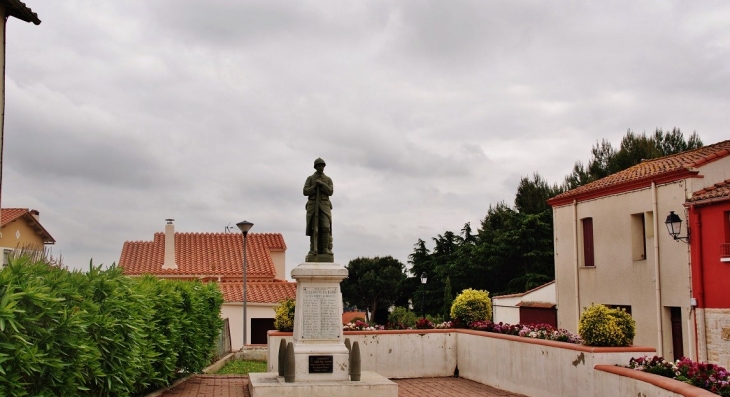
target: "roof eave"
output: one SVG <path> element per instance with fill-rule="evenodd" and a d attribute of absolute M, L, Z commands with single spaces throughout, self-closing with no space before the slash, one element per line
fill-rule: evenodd
<path fill-rule="evenodd" d="M 729 201 L 730 201 L 730 196 L 721 196 L 719 197 L 714 197 L 700 200 L 690 201 L 687 202 L 683 204 L 686 207 L 704 206 L 709 205 L 720 202 Z"/>
<path fill-rule="evenodd" d="M 698 175 L 699 171 L 683 168 L 678 170 L 658 175 L 653 175 L 648 177 L 606 187 L 561 197 L 557 197 L 547 200 L 547 203 L 553 207 L 561 206 L 572 203 L 574 201 L 578 202 L 631 191 L 651 186 L 652 182 L 658 184 L 672 182 L 688 178 L 703 177 Z"/>
<path fill-rule="evenodd" d="M 22 2 L 18 0 L 0 0 L 7 6 L 6 11 L 7 14 L 23 21 L 27 22 L 31 22 L 36 25 L 40 25 L 41 21 L 38 17 L 37 13 L 34 12 Z"/>

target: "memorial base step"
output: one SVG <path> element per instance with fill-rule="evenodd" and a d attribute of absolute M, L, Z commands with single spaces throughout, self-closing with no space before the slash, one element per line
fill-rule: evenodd
<path fill-rule="evenodd" d="M 284 377 L 279 377 L 276 372 L 262 373 L 249 373 L 249 390 L 252 397 L 295 397 L 316 396 L 347 397 L 351 396 L 356 397 L 364 396 L 373 397 L 398 397 L 398 387 L 396 383 L 374 372 L 362 371 L 360 381 L 297 381 L 290 383 L 284 382 Z"/>

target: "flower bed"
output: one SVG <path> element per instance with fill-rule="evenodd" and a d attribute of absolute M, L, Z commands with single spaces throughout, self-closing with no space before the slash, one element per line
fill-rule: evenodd
<path fill-rule="evenodd" d="M 654 356 L 650 358 L 647 356 L 636 358 L 631 358 L 628 368 L 663 376 L 681 381 L 701 388 L 717 394 L 724 397 L 730 397 L 730 372 L 724 368 L 713 364 L 695 362 L 687 358 L 683 358 L 675 362 L 667 361 L 663 357 Z"/>
<path fill-rule="evenodd" d="M 479 321 L 471 323 L 470 327 L 471 329 L 489 332 L 548 340 L 572 343 L 581 345 L 582 341 L 579 336 L 563 329 L 558 329 L 547 324 L 520 324 L 512 325 L 504 323 L 493 323 L 490 321 Z"/>

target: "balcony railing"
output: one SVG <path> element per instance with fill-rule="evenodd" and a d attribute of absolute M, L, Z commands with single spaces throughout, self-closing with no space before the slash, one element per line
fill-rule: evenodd
<path fill-rule="evenodd" d="M 720 252 L 721 262 L 730 262 L 730 243 L 721 243 L 720 246 Z"/>

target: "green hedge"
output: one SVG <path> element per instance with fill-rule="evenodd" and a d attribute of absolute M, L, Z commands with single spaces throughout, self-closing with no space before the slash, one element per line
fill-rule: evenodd
<path fill-rule="evenodd" d="M 220 317 L 221 293 L 214 284 L 161 280 L 151 277 L 133 279 L 123 275 L 121 269 L 114 266 L 106 270 L 92 266 L 88 272 L 70 271 L 22 256 L 0 271 L 0 396 L 134 396 L 166 385 L 183 373 L 201 371 L 210 361 L 222 321 Z"/>

